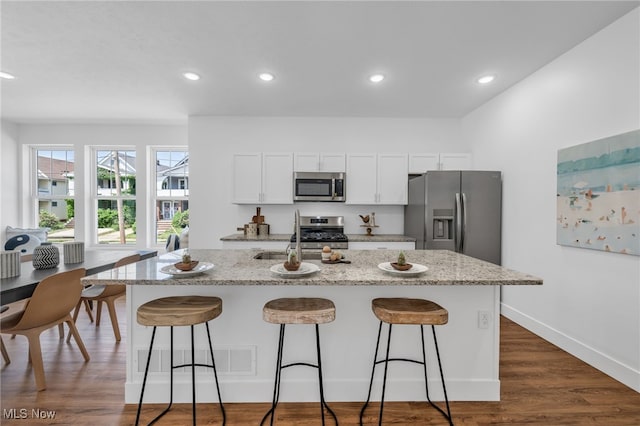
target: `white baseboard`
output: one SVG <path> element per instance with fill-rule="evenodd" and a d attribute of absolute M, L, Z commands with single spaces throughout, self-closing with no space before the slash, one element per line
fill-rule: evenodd
<path fill-rule="evenodd" d="M 501 314 L 525 328 L 604 373 L 634 390 L 640 393 L 640 371 L 634 369 L 618 361 L 603 353 L 598 351 L 571 337 L 503 303 L 501 305 Z"/>
<path fill-rule="evenodd" d="M 223 402 L 272 402 L 273 382 L 230 379 L 220 381 Z M 452 380 L 446 382 L 449 401 L 500 401 L 500 382 L 496 380 L 470 380 L 460 381 Z M 324 390 L 326 401 L 341 402 L 365 401 L 369 385 L 368 381 L 324 381 Z M 414 401 L 427 400 L 423 380 L 401 380 L 399 381 L 388 381 L 384 401 Z M 283 381 L 280 396 L 280 402 L 313 402 L 319 400 L 318 386 L 315 380 L 299 380 L 294 381 Z M 149 382 L 146 387 L 144 399 L 144 403 L 168 403 L 169 386 L 168 381 Z M 202 381 L 197 378 L 197 402 L 218 402 L 213 380 Z M 174 403 L 191 403 L 191 387 L 190 380 L 174 380 Z M 125 384 L 125 402 L 129 404 L 138 404 L 140 395 L 141 383 L 136 382 Z M 440 380 L 429 380 L 429 394 L 432 401 L 444 401 Z M 380 381 L 375 381 L 371 401 L 380 401 Z"/>

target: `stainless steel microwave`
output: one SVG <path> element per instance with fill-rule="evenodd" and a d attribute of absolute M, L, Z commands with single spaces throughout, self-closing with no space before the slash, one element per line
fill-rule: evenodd
<path fill-rule="evenodd" d="M 294 201 L 314 201 L 343 202 L 346 200 L 345 195 L 345 173 L 339 172 L 294 172 L 294 186 L 293 191 L 294 197 Z"/>

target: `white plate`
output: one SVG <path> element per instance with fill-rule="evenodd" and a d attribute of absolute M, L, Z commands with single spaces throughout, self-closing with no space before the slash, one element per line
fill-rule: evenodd
<path fill-rule="evenodd" d="M 176 268 L 173 264 L 165 266 L 160 269 L 160 272 L 178 277 L 181 276 L 191 276 L 199 274 L 205 272 L 214 268 L 214 264 L 207 262 L 199 262 L 199 264 L 193 269 L 189 271 L 183 271 Z"/>
<path fill-rule="evenodd" d="M 390 262 L 379 263 L 378 268 L 384 271 L 395 275 L 406 276 L 413 276 L 421 274 L 427 271 L 429 267 L 419 264 L 412 263 L 413 267 L 408 270 L 402 271 L 397 270 L 392 267 Z"/>
<path fill-rule="evenodd" d="M 269 270 L 274 273 L 283 277 L 297 277 L 304 276 L 320 271 L 320 267 L 318 265 L 311 263 L 302 262 L 298 270 L 294 271 L 289 271 L 285 269 L 282 263 L 274 265 Z"/>

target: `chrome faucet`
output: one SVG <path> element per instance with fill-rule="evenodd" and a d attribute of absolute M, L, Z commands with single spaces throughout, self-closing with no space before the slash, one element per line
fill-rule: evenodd
<path fill-rule="evenodd" d="M 302 254 L 301 241 L 300 218 L 300 214 L 299 209 L 296 209 L 295 216 L 295 224 L 296 244 L 296 248 L 298 260 L 301 263 L 303 259 Z"/>

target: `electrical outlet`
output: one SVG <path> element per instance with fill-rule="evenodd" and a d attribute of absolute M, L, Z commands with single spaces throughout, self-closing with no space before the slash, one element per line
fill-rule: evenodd
<path fill-rule="evenodd" d="M 483 329 L 488 329 L 491 321 L 491 316 L 490 312 L 486 311 L 478 311 L 478 328 Z"/>

